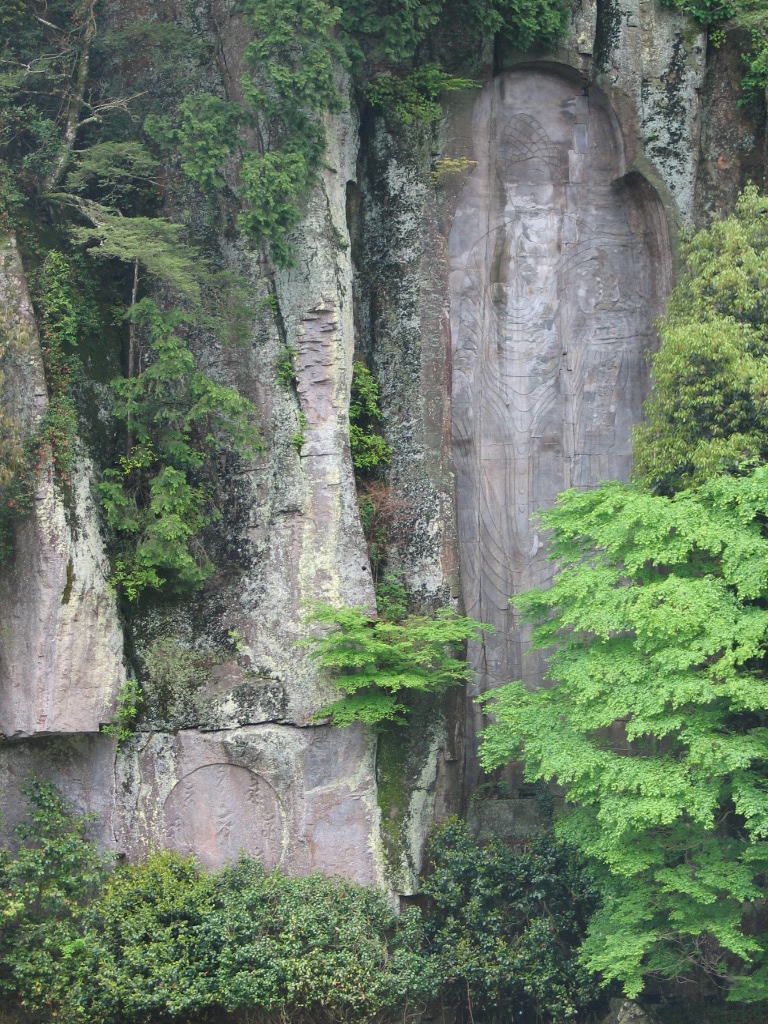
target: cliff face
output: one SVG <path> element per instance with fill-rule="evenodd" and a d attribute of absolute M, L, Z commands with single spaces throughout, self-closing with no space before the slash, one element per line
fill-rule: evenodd
<path fill-rule="evenodd" d="M 394 453 L 385 491 L 391 518 L 387 561 L 423 608 L 455 607 L 496 626 L 496 636 L 470 653 L 479 690 L 541 666 L 521 663 L 525 639 L 507 606 L 513 592 L 549 578 L 542 543 L 528 517 L 563 489 L 629 475 L 629 436 L 648 390 L 647 353 L 668 290 L 679 231 L 725 208 L 759 162 L 762 126 L 737 105 L 738 36 L 708 53 L 705 36 L 678 11 L 632 0 L 583 1 L 558 51 L 522 60 L 499 52 L 483 71 L 483 87 L 453 95 L 438 130 L 364 113 L 362 126 L 348 81 L 349 109 L 326 117 L 328 153 L 296 238 L 296 269 L 276 270 L 232 229 L 211 239 L 218 264 L 246 278 L 254 314 L 245 348 L 226 349 L 196 340 L 198 358 L 217 379 L 235 385 L 259 406 L 266 453 L 253 463 L 223 459 L 220 480 L 225 514 L 207 539 L 225 566 L 195 599 L 131 614 L 121 630 L 89 482 L 95 469 L 83 455 L 65 508 L 43 464 L 33 513 L 17 530 L 14 561 L 0 579 L 0 777 L 7 798 L 2 827 L 9 830 L 22 812 L 19 790 L 29 772 L 50 774 L 78 808 L 99 813 L 102 843 L 137 857 L 156 844 L 195 853 L 207 865 L 219 865 L 243 849 L 293 873 L 321 870 L 411 893 L 417 883 L 424 837 L 431 822 L 458 807 L 476 785 L 477 711 L 454 695 L 416 709 L 414 727 L 399 737 L 379 737 L 362 725 L 343 730 L 312 722 L 330 693 L 297 643 L 312 602 L 375 607 L 374 589 L 349 449 L 349 402 L 353 354 L 363 355 L 379 384 L 385 436 Z M 46 402 L 39 343 L 17 249 L 5 241 L 0 268 L 2 315 L 19 341 L 5 353 L 5 399 L 30 427 Z M 227 5 L 215 2 L 170 12 L 216 52 L 207 87 L 237 100 L 248 30 Z M 111 719 L 126 671 L 139 674 L 145 705 L 136 733 L 118 749 L 98 728 Z M 174 192 L 165 211 L 195 224 L 206 218 L 195 195 Z M 295 386 L 280 385 L 275 366 L 285 349 L 293 351 Z M 108 2 L 103 24 L 117 28 L 137 12 Z M 518 803 L 498 828 L 515 830 L 526 813 Z"/>

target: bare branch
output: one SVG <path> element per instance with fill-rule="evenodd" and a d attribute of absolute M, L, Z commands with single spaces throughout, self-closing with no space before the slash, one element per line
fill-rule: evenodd
<path fill-rule="evenodd" d="M 38 15 L 37 20 L 44 25 L 63 35 L 67 35 L 67 33 L 58 26 L 46 20 Z"/>

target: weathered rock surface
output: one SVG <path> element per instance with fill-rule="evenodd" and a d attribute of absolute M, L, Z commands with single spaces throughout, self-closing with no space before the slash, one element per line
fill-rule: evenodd
<path fill-rule="evenodd" d="M 604 96 L 570 72 L 528 67 L 493 79 L 474 104 L 471 137 L 456 152 L 474 166 L 461 192 L 450 235 L 451 334 L 453 354 L 452 417 L 463 597 L 468 615 L 496 629 L 471 651 L 477 694 L 514 678 L 539 683 L 544 671 L 541 659 L 528 653 L 529 630 L 509 604 L 511 596 L 548 583 L 554 572 L 535 513 L 552 505 L 558 493 L 570 487 L 590 487 L 605 479 L 627 479 L 631 468 L 631 433 L 649 388 L 647 355 L 655 340 L 653 325 L 669 288 L 669 245 L 659 200 L 639 177 L 626 177 L 625 150 L 621 129 Z"/>
<path fill-rule="evenodd" d="M 636 1002 L 624 999 L 611 999 L 610 1010 L 600 1024 L 658 1024 L 658 1018 L 650 1011 L 642 1007 Z"/>
<path fill-rule="evenodd" d="M 0 571 L 0 732 L 7 736 L 35 736 L 41 734 L 98 732 L 100 724 L 111 721 L 120 684 L 124 679 L 122 628 L 118 618 L 114 594 L 108 584 L 109 568 L 98 526 L 98 514 L 89 490 L 93 467 L 84 457 L 74 463 L 71 482 L 71 501 L 68 506 L 54 483 L 51 459 L 44 457 L 35 477 L 34 509 L 16 525 L 13 557 Z M 21 422 L 24 439 L 32 437 L 46 409 L 47 397 L 39 339 L 24 273 L 14 239 L 8 236 L 0 249 L 0 301 L 5 329 L 14 335 L 5 364 L 5 405 Z"/>
<path fill-rule="evenodd" d="M 216 866 L 244 850 L 290 872 L 323 871 L 414 892 L 428 827 L 461 804 L 467 747 L 470 792 L 476 780 L 477 709 L 455 695 L 425 708 L 408 738 L 387 747 L 363 727 L 344 731 L 313 723 L 313 714 L 334 695 L 296 644 L 313 601 L 375 607 L 349 449 L 348 412 L 353 353 L 363 356 L 380 384 L 383 433 L 395 451 L 384 489 L 392 517 L 387 567 L 402 571 L 415 606 L 460 608 L 498 627 L 498 637 L 472 652 L 479 690 L 518 675 L 538 681 L 542 665 L 522 659 L 527 639 L 506 604 L 512 593 L 550 578 L 541 540 L 529 516 L 567 486 L 586 486 L 630 472 L 629 438 L 649 385 L 645 355 L 671 279 L 669 233 L 729 202 L 752 165 L 749 115 L 735 115 L 734 50 L 707 54 L 702 33 L 679 11 L 644 0 L 584 0 L 576 8 L 570 35 L 553 54 L 497 56 L 483 89 L 453 95 L 438 134 L 367 113 L 360 132 L 355 109 L 327 118 L 328 153 L 296 238 L 297 268 L 279 271 L 228 228 L 213 241 L 219 266 L 245 276 L 256 308 L 247 347 L 230 351 L 201 334 L 194 343 L 207 372 L 238 388 L 259 406 L 266 453 L 251 463 L 227 459 L 218 481 L 223 518 L 204 540 L 222 569 L 191 602 L 146 608 L 128 623 L 129 649 L 147 699 L 137 735 L 116 754 L 114 741 L 94 733 L 111 715 L 123 672 L 120 635 L 88 484 L 91 469 L 82 461 L 73 479 L 73 509 L 65 511 L 48 476 L 42 475 L 34 514 L 19 530 L 16 561 L 0 578 L 0 730 L 20 738 L 0 747 L 0 783 L 6 795 L 5 831 L 20 816 L 19 790 L 29 772 L 49 772 L 79 809 L 99 813 L 99 840 L 137 857 L 154 845 L 169 845 Z M 15 249 L 4 247 L 0 296 L 12 308 L 20 344 L 6 378 L 5 398 L 31 430 L 45 407 L 45 389 L 32 312 Z M 174 18 L 212 43 L 204 88 L 238 100 L 248 30 L 237 10 L 217 0 L 188 7 L 178 0 Z M 519 838 L 536 822 L 531 800 L 473 807 L 476 830 Z M 206 231 L 212 214 L 200 195 L 182 182 L 168 200 L 167 214 Z M 216 202 L 227 226 L 237 219 L 235 160 Z M 106 27 L 122 28 L 136 5 L 109 2 L 101 16 Z M 276 363 L 292 352 L 296 385 L 278 385 Z"/>
<path fill-rule="evenodd" d="M 245 851 L 262 859 L 267 868 L 280 866 L 294 874 L 316 870 L 346 876 L 363 883 L 376 884 L 381 881 L 375 845 L 379 814 L 374 777 L 375 744 L 368 730 L 358 727 L 342 730 L 325 727 L 306 729 L 276 725 L 265 725 L 218 732 L 180 731 L 175 734 L 138 734 L 118 762 L 118 800 L 113 825 L 118 848 L 136 858 L 154 847 L 167 847 L 195 855 L 208 867 L 218 867 Z"/>

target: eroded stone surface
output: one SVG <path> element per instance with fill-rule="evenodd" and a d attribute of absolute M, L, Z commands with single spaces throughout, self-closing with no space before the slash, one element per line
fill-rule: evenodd
<path fill-rule="evenodd" d="M 31 777 L 48 778 L 53 782 L 77 814 L 91 814 L 96 817 L 89 831 L 90 837 L 106 850 L 115 850 L 111 825 L 112 811 L 114 800 L 114 763 L 116 740 L 104 735 L 87 734 L 62 737 L 43 736 L 14 742 L 6 740 L 0 743 L 0 839 L 4 845 L 14 846 L 15 826 L 25 819 L 28 808 L 27 798 L 22 792 Z"/>
<path fill-rule="evenodd" d="M 607 0 L 599 6 L 592 73 L 597 84 L 608 91 L 622 122 L 630 148 L 630 162 L 657 184 L 666 189 L 682 222 L 690 226 L 693 219 L 695 186 L 699 154 L 699 135 L 701 120 L 700 92 L 704 79 L 707 43 L 706 33 L 692 18 L 677 8 L 643 0 Z"/>
<path fill-rule="evenodd" d="M 668 288 L 666 237 L 657 237 L 664 219 L 653 214 L 659 203 L 646 186 L 626 178 L 623 139 L 610 109 L 598 91 L 585 91 L 572 76 L 531 69 L 508 73 L 488 85 L 474 106 L 472 158 L 476 163 L 461 193 L 450 237 L 453 437 L 457 479 L 459 542 L 466 614 L 494 626 L 497 634 L 471 650 L 479 693 L 514 678 L 537 684 L 544 674 L 540 657 L 526 654 L 529 632 L 509 605 L 510 596 L 550 582 L 554 568 L 547 560 L 543 535 L 531 518 L 566 488 L 594 486 L 603 479 L 627 479 L 631 466 L 631 429 L 642 417 L 642 404 L 649 386 L 646 352 L 654 342 L 653 321 Z"/>
<path fill-rule="evenodd" d="M 32 513 L 20 520 L 15 531 L 13 556 L 0 572 L 0 731 L 7 736 L 31 736 L 42 733 L 97 732 L 100 724 L 111 720 L 120 684 L 124 679 L 122 635 L 114 595 L 108 584 L 109 569 L 90 488 L 92 465 L 83 457 L 73 464 L 71 484 L 71 508 L 67 509 L 53 479 L 51 459 L 44 459 L 37 474 Z M 21 262 L 13 238 L 7 239 L 0 252 L 0 302 L 5 320 L 16 334 L 5 368 L 5 404 L 21 421 L 25 440 L 34 434 L 47 404 L 43 364 L 34 316 Z"/>
<path fill-rule="evenodd" d="M 291 873 L 305 874 L 315 870 L 341 875 L 372 885 L 381 882 L 379 859 L 375 844 L 379 817 L 374 777 L 375 737 L 363 727 L 299 729 L 274 724 L 217 732 L 179 731 L 176 735 L 140 733 L 118 756 L 119 803 L 114 815 L 117 844 L 135 858 L 155 846 L 167 847 L 194 854 L 208 867 L 217 867 L 237 857 L 241 850 L 261 858 L 269 869 L 279 865 Z"/>
<path fill-rule="evenodd" d="M 732 213 L 738 193 L 751 180 L 763 191 L 768 183 L 768 138 L 765 134 L 765 106 L 755 102 L 744 104 L 745 96 L 741 86 L 744 69 L 743 54 L 751 49 L 751 39 L 746 31 L 725 28 L 723 42 L 717 47 L 709 47 L 707 70 L 702 96 L 701 154 L 697 178 L 696 201 L 696 228 L 708 226 L 713 217 Z"/>

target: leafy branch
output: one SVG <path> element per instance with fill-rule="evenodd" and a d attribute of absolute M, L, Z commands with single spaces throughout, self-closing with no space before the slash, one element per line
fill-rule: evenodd
<path fill-rule="evenodd" d="M 375 725 L 389 720 L 403 725 L 408 709 L 404 701 L 409 692 L 427 693 L 466 683 L 471 678 L 471 670 L 464 656 L 466 642 L 479 642 L 484 632 L 492 631 L 492 627 L 483 625 L 449 611 L 440 612 L 433 618 L 411 615 L 397 623 L 371 619 L 363 608 L 335 608 L 320 604 L 309 617 L 306 624 L 326 627 L 326 633 L 300 641 L 299 647 L 310 647 L 310 655 L 325 671 L 332 685 L 345 694 L 342 698 L 323 708 L 315 715 L 316 719 L 330 717 L 336 725 L 347 726 L 357 721 Z"/>

